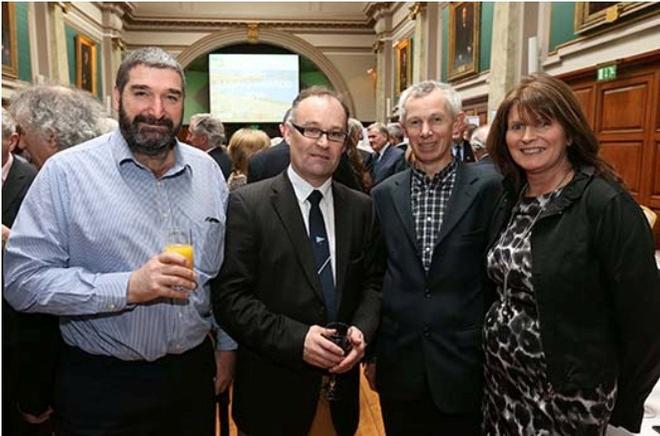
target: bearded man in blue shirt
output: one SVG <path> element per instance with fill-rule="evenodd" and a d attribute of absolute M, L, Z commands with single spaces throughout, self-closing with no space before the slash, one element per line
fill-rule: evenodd
<path fill-rule="evenodd" d="M 235 342 L 215 326 L 209 303 L 209 283 L 222 266 L 227 188 L 219 168 L 208 155 L 175 139 L 182 120 L 185 83 L 181 66 L 162 49 L 144 48 L 127 55 L 119 69 L 113 96 L 119 115 L 119 129 L 60 153 L 48 160 L 29 192 L 15 222 L 5 258 L 6 298 L 16 310 L 58 315 L 64 344 L 56 381 L 54 400 L 57 435 L 212 435 L 214 426 L 214 380 L 216 369 L 210 332 L 216 330 L 222 373 L 217 376 L 225 386 L 232 376 Z M 191 229 L 194 249 L 194 264 L 179 254 L 164 252 L 165 234 L 169 228 Z"/>

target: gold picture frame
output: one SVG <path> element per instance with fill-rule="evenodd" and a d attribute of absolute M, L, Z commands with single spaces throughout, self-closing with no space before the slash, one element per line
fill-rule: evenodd
<path fill-rule="evenodd" d="M 97 93 L 96 68 L 97 44 L 91 39 L 82 35 L 77 35 L 75 40 L 76 50 L 76 85 L 77 87 L 88 91 L 94 95 Z"/>
<path fill-rule="evenodd" d="M 2 75 L 11 78 L 18 78 L 18 73 L 17 39 L 16 16 L 15 3 L 6 2 L 2 2 Z"/>
<path fill-rule="evenodd" d="M 400 41 L 395 45 L 396 51 L 396 94 L 398 95 L 402 93 L 407 87 L 411 85 L 412 79 L 412 41 L 409 37 Z"/>
<path fill-rule="evenodd" d="M 465 77 L 478 72 L 479 58 L 480 14 L 480 4 L 476 2 L 459 2 L 449 4 L 449 18 L 448 27 L 449 31 L 448 40 L 448 80 L 453 80 Z"/>
<path fill-rule="evenodd" d="M 576 2 L 575 16 L 574 21 L 574 29 L 575 33 L 582 33 L 617 21 L 624 17 L 646 8 L 658 5 L 653 2 Z"/>

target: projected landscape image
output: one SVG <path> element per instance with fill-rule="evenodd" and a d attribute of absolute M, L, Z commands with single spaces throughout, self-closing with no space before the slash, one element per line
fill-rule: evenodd
<path fill-rule="evenodd" d="M 213 114 L 219 116 L 223 122 L 280 122 L 284 114 L 299 91 L 299 67 L 297 55 L 258 55 L 212 54 L 209 58 L 210 109 Z"/>

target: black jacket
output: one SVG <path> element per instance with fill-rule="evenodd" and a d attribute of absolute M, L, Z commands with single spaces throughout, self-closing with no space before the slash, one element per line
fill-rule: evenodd
<path fill-rule="evenodd" d="M 411 203 L 411 170 L 407 169 L 388 178 L 372 190 L 374 205 L 380 223 L 387 256 L 387 266 L 382 289 L 383 306 L 381 322 L 376 341 L 371 344 L 377 362 L 376 381 L 380 398 L 389 401 L 414 401 L 429 392 L 436 406 L 444 413 L 478 414 L 482 403 L 483 371 L 482 328 L 484 316 L 493 301 L 492 285 L 486 278 L 484 258 L 488 240 L 488 219 L 492 216 L 501 189 L 500 176 L 484 169 L 459 163 L 453 188 L 434 247 L 429 272 L 424 269 L 416 234 Z"/>
<path fill-rule="evenodd" d="M 574 179 L 540 217 L 531 231 L 532 279 L 538 306 L 542 341 L 547 361 L 550 382 L 555 391 L 595 387 L 616 378 L 618 386 L 618 395 L 610 423 L 638 432 L 643 415 L 643 403 L 660 375 L 660 292 L 652 232 L 639 207 L 623 187 L 596 174 L 593 168 L 582 168 L 577 171 Z M 490 240 L 492 244 L 506 224 L 518 194 L 505 181 L 505 190 L 492 221 Z"/>

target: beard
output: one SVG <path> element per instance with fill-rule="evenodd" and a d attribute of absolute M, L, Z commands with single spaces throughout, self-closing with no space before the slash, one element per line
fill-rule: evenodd
<path fill-rule="evenodd" d="M 173 121 L 165 116 L 158 118 L 152 116 L 139 114 L 130 120 L 124 109 L 122 102 L 120 100 L 119 117 L 119 128 L 129 147 L 132 152 L 149 156 L 156 156 L 163 155 L 173 148 L 176 143 L 176 137 L 181 125 L 181 121 L 175 126 Z M 140 127 L 140 123 L 149 125 Z"/>

